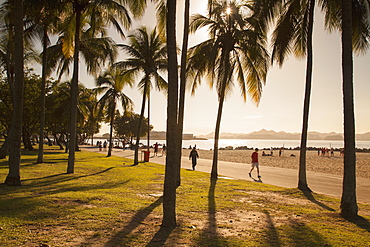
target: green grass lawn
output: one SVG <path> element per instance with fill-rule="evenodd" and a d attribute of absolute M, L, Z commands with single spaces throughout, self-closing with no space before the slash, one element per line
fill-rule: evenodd
<path fill-rule="evenodd" d="M 297 189 L 289 189 L 241 180 L 219 179 L 216 184 L 210 184 L 209 174 L 187 170 L 181 170 L 182 183 L 177 192 L 177 215 L 178 227 L 174 229 L 161 228 L 162 212 L 162 197 L 164 173 L 164 166 L 151 163 L 141 163 L 137 166 L 132 166 L 132 160 L 118 157 L 107 157 L 101 154 L 86 152 L 76 152 L 75 174 L 66 174 L 68 153 L 45 146 L 45 163 L 36 165 L 37 151 L 29 152 L 23 150 L 21 170 L 22 187 L 11 187 L 0 184 L 0 246 L 84 246 L 227 246 L 370 246 L 370 205 L 360 204 L 359 219 L 344 219 L 338 214 L 340 203 L 338 199 L 311 193 L 305 194 Z M 4 182 L 8 172 L 7 161 L 3 159 L 0 163 L 0 179 Z"/>

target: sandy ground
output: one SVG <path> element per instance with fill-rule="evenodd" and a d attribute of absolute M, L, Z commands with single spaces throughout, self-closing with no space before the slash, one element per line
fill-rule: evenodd
<path fill-rule="evenodd" d="M 343 157 L 337 152 L 335 152 L 334 156 L 318 156 L 317 151 L 307 151 L 306 158 L 307 171 L 311 171 L 339 175 L 343 175 Z M 294 169 L 298 169 L 299 163 L 299 150 L 284 150 L 281 157 L 278 156 L 278 150 L 275 150 L 273 156 L 262 156 L 262 152 L 260 149 L 259 154 L 259 160 L 260 166 L 267 166 Z M 219 150 L 218 159 L 224 161 L 251 164 L 251 158 L 252 150 Z M 370 178 L 370 153 L 356 153 L 356 161 L 357 177 L 362 178 Z M 213 150 L 197 150 L 201 159 L 213 159 Z M 188 156 L 191 150 L 183 149 L 183 156 Z"/>

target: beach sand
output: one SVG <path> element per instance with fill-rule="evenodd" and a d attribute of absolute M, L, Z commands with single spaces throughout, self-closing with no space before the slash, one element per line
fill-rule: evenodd
<path fill-rule="evenodd" d="M 333 156 L 318 156 L 317 151 L 307 151 L 306 160 L 307 171 L 319 172 L 343 176 L 343 157 L 336 151 Z M 298 169 L 299 163 L 299 150 L 285 150 L 280 158 L 278 155 L 278 150 L 274 150 L 273 156 L 262 156 L 262 149 L 259 152 L 259 161 L 261 169 L 265 166 L 277 167 L 293 169 Z M 218 160 L 232 162 L 251 164 L 251 158 L 252 150 L 219 150 Z M 356 152 L 356 160 L 357 178 L 370 178 L 370 153 Z M 213 159 L 213 150 L 197 150 L 201 159 Z M 183 156 L 188 156 L 191 151 L 187 149 L 183 149 Z M 270 154 L 269 150 L 265 153 Z"/>

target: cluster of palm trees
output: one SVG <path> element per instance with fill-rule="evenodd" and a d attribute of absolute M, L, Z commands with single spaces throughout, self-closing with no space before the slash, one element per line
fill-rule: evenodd
<path fill-rule="evenodd" d="M 158 15 L 162 17 L 160 24 L 161 30 L 166 30 L 166 36 L 156 29 L 150 32 L 144 27 L 129 36 L 129 44 L 117 46 L 107 35 L 107 28 L 112 26 L 124 37 L 124 29 L 128 29 L 132 22 L 132 17 L 141 17 L 146 5 L 145 1 L 91 0 L 50 1 L 46 0 L 14 1 L 6 1 L 1 8 L 2 21 L 9 39 L 7 49 L 14 51 L 3 58 L 9 82 L 13 91 L 14 112 L 10 134 L 11 140 L 9 160 L 10 171 L 6 183 L 11 184 L 20 184 L 19 170 L 20 158 L 20 134 L 22 115 L 23 62 L 26 58 L 22 40 L 26 43 L 37 37 L 43 45 L 42 60 L 42 82 L 40 104 L 44 106 L 45 81 L 51 70 L 56 70 L 61 75 L 69 72 L 71 66 L 73 71 L 71 87 L 69 158 L 67 172 L 73 174 L 75 156 L 79 63 L 80 54 L 84 59 L 88 72 L 97 75 L 108 62 L 110 67 L 96 81 L 100 92 L 106 92 L 100 100 L 101 105 L 106 105 L 111 113 L 110 123 L 113 124 L 117 100 L 121 101 L 124 109 L 130 108 L 132 101 L 122 92 L 125 85 L 132 86 L 139 74 L 143 74 L 138 83 L 143 96 L 141 112 L 143 118 L 146 101 L 150 104 L 150 93 L 153 87 L 167 90 L 167 149 L 166 171 L 163 202 L 164 212 L 163 225 L 175 226 L 176 189 L 180 183 L 180 170 L 181 142 L 186 79 L 193 93 L 203 78 L 207 78 L 211 86 L 216 87 L 219 103 L 215 134 L 214 154 L 211 176 L 212 181 L 217 179 L 218 142 L 224 101 L 236 83 L 245 101 L 248 96 L 258 105 L 269 66 L 274 61 L 282 65 L 286 57 L 292 53 L 298 56 L 307 56 L 306 87 L 304 107 L 298 187 L 304 190 L 309 190 L 306 179 L 305 161 L 313 58 L 312 53 L 312 37 L 314 18 L 315 0 L 297 1 L 266 0 L 256 1 L 238 0 L 222 1 L 208 1 L 208 15 L 195 14 L 189 22 L 190 0 L 185 0 L 185 15 L 184 36 L 181 61 L 180 85 L 178 81 L 178 49 L 176 43 L 176 10 L 177 4 L 176 0 L 156 1 Z M 326 16 L 326 27 L 330 30 L 340 29 L 342 33 L 343 53 L 343 86 L 344 104 L 345 168 L 341 209 L 344 215 L 357 215 L 357 208 L 355 189 L 355 146 L 353 104 L 352 51 L 363 51 L 368 48 L 370 35 L 369 10 L 370 0 L 343 0 L 341 1 L 318 1 Z M 196 31 L 204 27 L 208 27 L 209 39 L 189 49 L 187 47 L 188 33 Z M 130 57 L 124 61 L 114 62 L 120 48 Z M 267 48 L 269 31 L 273 32 L 272 39 L 273 47 L 271 57 Z M 49 35 L 58 35 L 57 45 L 50 46 Z M 168 82 L 160 75 L 161 71 L 168 71 Z M 43 125 L 40 123 L 40 140 L 43 136 Z M 134 163 L 138 164 L 138 153 L 136 149 Z M 138 145 L 140 129 L 139 125 L 137 139 Z M 37 160 L 42 163 L 42 153 Z M 41 122 L 46 120 L 41 116 Z"/>

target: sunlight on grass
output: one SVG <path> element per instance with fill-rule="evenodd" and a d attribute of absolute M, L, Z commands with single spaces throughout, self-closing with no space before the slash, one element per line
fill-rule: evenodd
<path fill-rule="evenodd" d="M 170 231 L 160 227 L 162 216 L 162 197 L 164 173 L 164 166 L 151 163 L 142 163 L 132 167 L 132 160 L 113 156 L 108 158 L 101 154 L 86 152 L 76 152 L 75 174 L 66 174 L 68 154 L 45 146 L 45 163 L 36 165 L 37 151 L 29 152 L 23 150 L 21 167 L 22 187 L 10 187 L 0 184 L 0 246 L 38 246 L 41 242 L 53 246 L 217 246 L 366 246 L 370 244 L 370 205 L 359 204 L 362 217 L 351 222 L 339 216 L 339 200 L 321 195 L 303 193 L 297 189 L 288 189 L 264 184 L 238 180 L 219 179 L 215 185 L 210 183 L 209 174 L 187 170 L 181 170 L 181 185 L 177 191 L 177 205 L 178 227 Z M 0 175 L 4 181 L 8 171 L 7 161 L 3 159 L 0 163 Z"/>

